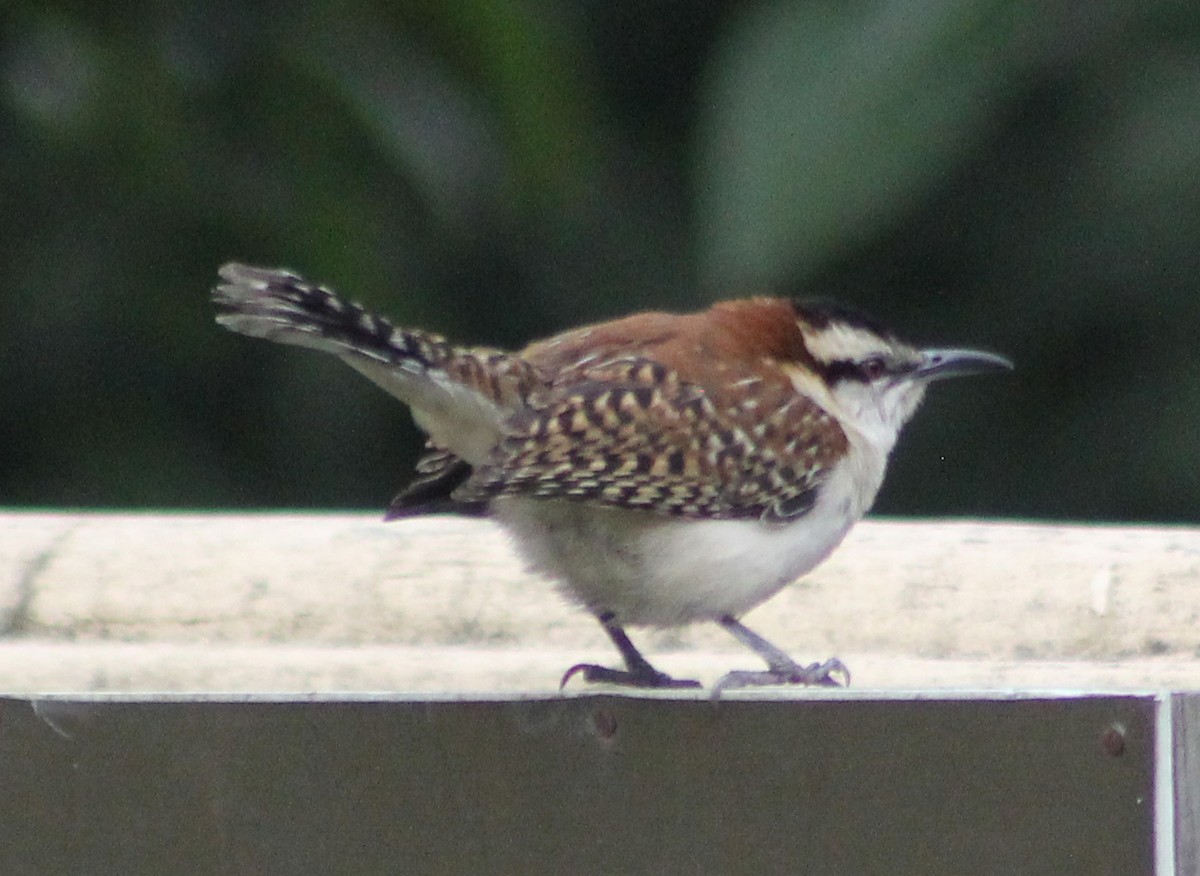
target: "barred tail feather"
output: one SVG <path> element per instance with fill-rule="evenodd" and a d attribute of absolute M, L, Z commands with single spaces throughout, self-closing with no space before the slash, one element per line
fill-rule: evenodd
<path fill-rule="evenodd" d="M 218 271 L 222 281 L 213 291 L 218 323 L 240 334 L 332 353 L 411 407 L 414 418 L 438 445 L 449 449 L 471 464 L 481 462 L 498 439 L 502 422 L 522 400 L 534 376 L 529 366 L 518 357 L 496 351 L 466 350 L 454 347 L 435 334 L 395 328 L 387 319 L 345 300 L 327 288 L 310 283 L 291 271 L 228 263 Z"/>
<path fill-rule="evenodd" d="M 292 272 L 281 269 L 266 269 L 229 262 L 218 271 L 224 282 L 214 289 L 213 298 L 218 310 L 217 322 L 241 334 L 330 352 L 343 357 L 363 358 L 413 370 L 439 365 L 451 355 L 451 347 L 439 336 L 415 331 L 398 331 L 388 320 L 338 296 L 327 288 L 311 284 Z"/>

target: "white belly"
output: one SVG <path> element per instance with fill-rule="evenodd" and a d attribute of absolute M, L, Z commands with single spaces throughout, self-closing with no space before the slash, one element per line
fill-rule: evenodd
<path fill-rule="evenodd" d="M 722 521 L 686 521 L 646 512 L 603 507 L 562 500 L 501 499 L 492 505 L 498 519 L 514 536 L 520 552 L 533 569 L 553 579 L 564 594 L 599 615 L 610 611 L 619 624 L 669 626 L 741 615 L 820 563 L 840 542 L 874 495 L 861 497 L 831 481 L 816 504 L 805 516 L 789 524 L 769 524 L 754 520 Z"/>

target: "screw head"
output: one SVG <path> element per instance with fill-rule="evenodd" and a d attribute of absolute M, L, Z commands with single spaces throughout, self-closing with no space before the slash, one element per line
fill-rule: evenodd
<path fill-rule="evenodd" d="M 1102 732 L 1100 739 L 1101 748 L 1108 756 L 1117 757 L 1124 755 L 1126 743 L 1126 726 L 1120 722 L 1114 722 Z"/>
<path fill-rule="evenodd" d="M 601 708 L 594 711 L 592 715 L 592 721 L 593 727 L 598 737 L 604 740 L 610 740 L 616 735 L 617 729 L 617 723 L 615 715 L 609 710 Z"/>

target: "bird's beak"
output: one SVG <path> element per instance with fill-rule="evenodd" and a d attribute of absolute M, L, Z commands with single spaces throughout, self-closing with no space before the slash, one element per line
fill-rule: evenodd
<path fill-rule="evenodd" d="M 921 361 L 915 370 L 915 376 L 926 381 L 932 381 L 947 378 L 1013 370 L 1014 366 L 1010 360 L 1002 356 L 980 351 L 961 349 L 930 349 L 921 352 Z"/>

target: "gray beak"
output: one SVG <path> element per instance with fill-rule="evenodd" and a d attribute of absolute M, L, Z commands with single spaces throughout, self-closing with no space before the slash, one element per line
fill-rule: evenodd
<path fill-rule="evenodd" d="M 928 382 L 948 378 L 1013 370 L 1014 366 L 1010 359 L 994 354 L 980 351 L 961 349 L 930 349 L 921 352 L 921 361 L 913 373 L 916 377 Z"/>

